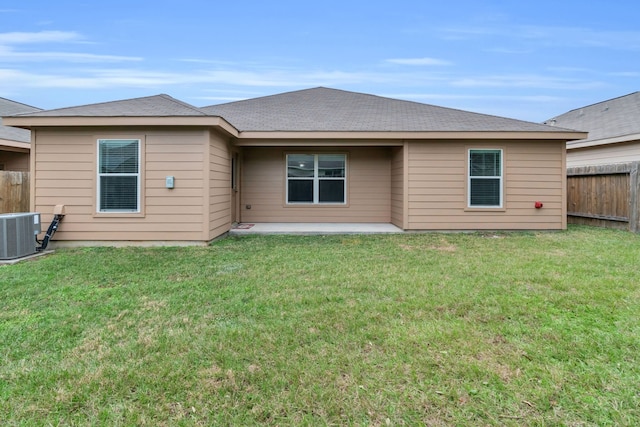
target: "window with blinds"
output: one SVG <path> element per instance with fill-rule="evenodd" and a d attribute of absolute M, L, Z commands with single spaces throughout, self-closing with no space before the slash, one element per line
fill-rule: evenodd
<path fill-rule="evenodd" d="M 140 140 L 136 139 L 127 140 L 123 139 L 99 139 L 98 144 L 98 212 L 124 212 L 131 213 L 140 211 Z"/>
<path fill-rule="evenodd" d="M 476 208 L 501 208 L 503 205 L 503 189 L 502 154 L 502 149 L 470 149 L 468 161 L 469 168 L 468 177 L 468 206 Z"/>
<path fill-rule="evenodd" d="M 287 154 L 287 172 L 286 199 L 288 204 L 346 204 L 346 154 Z"/>

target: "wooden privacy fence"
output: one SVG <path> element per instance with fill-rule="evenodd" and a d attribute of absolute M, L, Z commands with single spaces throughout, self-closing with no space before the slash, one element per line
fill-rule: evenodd
<path fill-rule="evenodd" d="M 625 229 L 634 232 L 640 232 L 640 181 L 638 175 L 640 162 L 595 166 L 575 167 L 567 169 L 567 210 L 569 223 L 593 225 L 605 227 Z"/>
<path fill-rule="evenodd" d="M 30 176 L 28 172 L 0 171 L 0 214 L 5 213 L 29 212 L 30 197 L 29 196 L 30 187 L 29 182 Z"/>

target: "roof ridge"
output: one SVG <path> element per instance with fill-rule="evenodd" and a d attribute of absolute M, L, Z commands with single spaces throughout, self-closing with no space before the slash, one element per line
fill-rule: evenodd
<path fill-rule="evenodd" d="M 204 106 L 199 108 L 203 109 L 205 108 L 216 107 L 224 105 L 229 105 L 238 103 L 242 103 L 248 101 L 255 101 L 264 99 L 269 98 L 296 93 L 304 92 L 316 89 L 327 89 L 338 90 L 330 88 L 325 87 L 319 86 L 318 87 L 302 89 L 293 90 L 285 92 L 266 95 L 251 98 L 247 98 L 218 104 L 213 104 Z"/>
<path fill-rule="evenodd" d="M 551 120 L 554 118 L 567 114 L 572 112 L 581 110 L 592 107 L 609 102 L 615 101 L 624 98 L 637 94 L 640 94 L 640 91 L 635 91 L 630 93 L 605 100 L 597 102 L 584 106 L 578 107 L 561 114 L 554 116 Z"/>
<path fill-rule="evenodd" d="M 169 95 L 161 93 L 161 94 L 152 95 L 116 100 L 84 104 L 74 106 L 57 108 L 46 110 L 41 109 L 37 112 L 28 112 L 15 114 L 14 116 L 20 116 L 34 114 L 41 112 L 48 113 L 73 109 L 80 109 L 90 107 L 127 102 L 146 100 L 153 98 L 162 98 L 198 112 L 201 115 L 210 115 L 205 112 L 200 110 L 199 108 L 174 98 Z"/>
<path fill-rule="evenodd" d="M 23 106 L 39 110 L 44 110 L 41 108 L 37 107 L 21 102 L 9 99 L 4 97 L 0 97 L 0 100 L 8 101 L 8 102 L 16 104 L 19 104 Z"/>
<path fill-rule="evenodd" d="M 161 93 L 163 94 L 154 95 L 157 97 L 161 97 L 170 101 L 174 102 L 192 110 L 194 110 L 203 115 L 207 115 L 208 116 L 209 114 L 203 111 L 198 107 L 194 106 L 190 104 L 175 98 L 167 94 Z M 153 96 L 149 97 L 147 98 L 152 98 Z"/>
<path fill-rule="evenodd" d="M 346 94 L 362 96 L 385 101 L 406 103 L 418 106 L 426 106 L 443 111 L 457 112 L 467 114 L 473 114 L 489 118 L 505 119 L 521 123 L 529 123 L 542 124 L 540 123 L 514 118 L 501 116 L 456 108 L 440 106 L 438 105 L 411 100 L 395 98 L 389 96 L 385 96 L 361 92 L 347 90 L 322 86 L 303 89 L 263 96 L 255 98 L 251 98 L 219 104 L 208 105 L 200 108 L 205 109 L 231 105 L 239 103 L 248 102 L 286 95 L 322 89 L 330 91 L 339 92 Z M 557 126 L 556 129 L 563 129 Z"/>

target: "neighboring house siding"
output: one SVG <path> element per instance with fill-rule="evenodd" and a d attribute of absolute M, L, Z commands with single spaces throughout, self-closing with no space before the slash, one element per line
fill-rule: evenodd
<path fill-rule="evenodd" d="M 210 139 L 209 152 L 209 240 L 213 239 L 227 232 L 231 227 L 231 170 L 230 166 L 231 158 L 230 149 L 228 141 L 216 134 L 212 134 Z"/>
<path fill-rule="evenodd" d="M 453 141 L 435 142 L 422 141 L 409 143 L 409 159 L 408 229 L 422 230 L 461 230 L 484 229 L 488 230 L 513 229 L 561 229 L 566 228 L 564 198 L 564 143 L 560 142 Z M 487 209 L 468 209 L 466 192 L 467 182 L 467 152 L 469 148 L 489 149 L 496 148 L 503 149 L 504 193 L 504 208 L 499 210 Z M 541 201 L 545 206 L 541 209 L 535 209 L 534 201 Z"/>
<path fill-rule="evenodd" d="M 640 161 L 640 141 L 637 140 L 629 142 L 573 149 L 569 148 L 567 152 L 567 167 L 602 165 Z"/>
<path fill-rule="evenodd" d="M 9 171 L 29 172 L 29 153 L 24 153 L 4 151 L 0 151 L 0 164 L 3 165 L 3 169 Z"/>
<path fill-rule="evenodd" d="M 404 228 L 404 203 L 405 199 L 404 188 L 405 180 L 404 155 L 404 151 L 403 147 L 394 147 L 392 150 L 391 173 L 391 223 L 401 228 Z"/>
<path fill-rule="evenodd" d="M 243 149 L 243 168 L 241 198 L 241 221 L 247 222 L 391 222 L 391 149 L 387 147 L 341 147 L 316 149 L 307 147 L 287 148 L 260 148 Z M 286 153 L 347 153 L 347 206 L 326 205 L 285 205 L 285 157 Z"/>
<path fill-rule="evenodd" d="M 44 222 L 50 221 L 54 205 L 64 204 L 67 214 L 54 238 L 58 241 L 201 241 L 206 239 L 203 225 L 205 214 L 203 204 L 205 188 L 203 177 L 204 169 L 203 150 L 208 141 L 208 132 L 201 130 L 149 130 L 119 131 L 103 129 L 55 131 L 38 130 L 32 153 L 35 168 L 32 199 L 35 210 L 42 213 Z M 141 162 L 141 214 L 96 213 L 96 138 L 141 138 L 143 150 Z M 165 188 L 165 178 L 170 175 L 175 177 L 175 189 Z"/>

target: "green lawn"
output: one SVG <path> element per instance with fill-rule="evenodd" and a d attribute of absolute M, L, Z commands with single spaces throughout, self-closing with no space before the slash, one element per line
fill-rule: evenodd
<path fill-rule="evenodd" d="M 221 240 L 206 248 L 85 248 L 65 250 L 24 263 L 0 267 L 0 425 L 382 425 L 547 425 L 591 426 L 640 424 L 640 236 L 618 231 L 576 227 L 566 232 L 317 236 L 251 236 Z"/>

